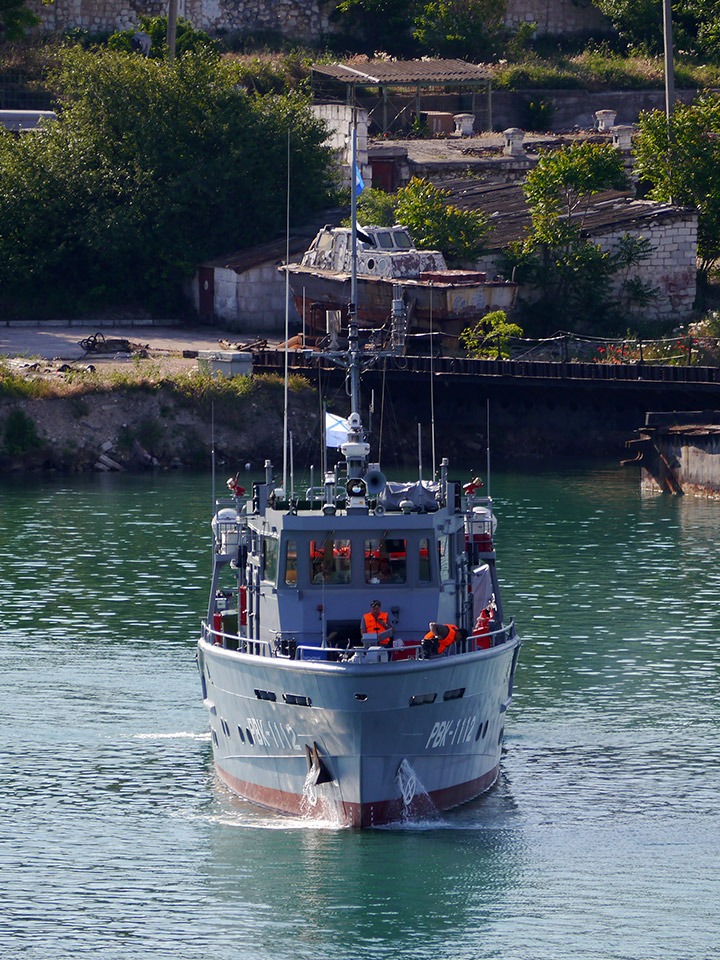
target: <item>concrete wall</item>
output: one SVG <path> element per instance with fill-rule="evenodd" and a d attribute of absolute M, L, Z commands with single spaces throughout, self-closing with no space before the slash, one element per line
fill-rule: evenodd
<path fill-rule="evenodd" d="M 254 333 L 283 333 L 285 318 L 285 280 L 276 262 L 268 262 L 238 274 L 234 269 L 214 267 L 214 316 L 222 328 L 235 331 Z M 197 273 L 192 281 L 185 286 L 185 293 L 197 312 L 199 308 L 198 279 Z M 289 314 L 290 323 L 298 324 L 301 320 L 291 299 Z"/>
<path fill-rule="evenodd" d="M 312 112 L 326 123 L 328 130 L 328 138 L 326 142 L 335 152 L 342 187 L 349 188 L 351 181 L 350 170 L 352 159 L 352 145 L 353 111 L 349 105 L 334 103 L 321 103 L 311 105 Z M 368 160 L 368 114 L 364 108 L 359 108 L 357 122 L 357 160 L 365 183 L 370 186 L 372 173 Z"/>

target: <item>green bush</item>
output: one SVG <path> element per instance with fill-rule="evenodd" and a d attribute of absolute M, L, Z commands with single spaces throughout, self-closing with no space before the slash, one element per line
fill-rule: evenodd
<path fill-rule="evenodd" d="M 5 421 L 3 432 L 3 447 L 5 452 L 12 456 L 24 453 L 39 446 L 41 441 L 37 433 L 36 425 L 33 419 L 23 411 L 16 408 L 10 412 Z"/>
<path fill-rule="evenodd" d="M 128 53 L 133 52 L 133 37 L 139 29 L 151 38 L 150 58 L 165 58 L 168 52 L 167 41 L 168 20 L 167 16 L 153 17 L 141 14 L 137 28 L 112 34 L 106 42 L 109 49 Z M 216 48 L 215 44 L 208 34 L 193 27 L 191 22 L 178 16 L 176 28 L 176 55 L 181 56 L 189 52 L 198 51 L 205 48 Z"/>

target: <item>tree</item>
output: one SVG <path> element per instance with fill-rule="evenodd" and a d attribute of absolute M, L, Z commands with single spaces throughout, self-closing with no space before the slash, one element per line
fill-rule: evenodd
<path fill-rule="evenodd" d="M 460 263 L 476 259 L 482 248 L 482 241 L 489 228 L 487 217 L 474 211 L 464 211 L 447 203 L 449 193 L 420 178 L 413 178 L 406 187 L 397 192 L 395 207 L 396 222 L 406 225 L 418 249 L 439 249 L 450 263 Z"/>
<path fill-rule="evenodd" d="M 418 41 L 423 52 L 442 57 L 465 57 L 477 60 L 490 55 L 493 51 L 493 45 L 500 37 L 503 31 L 503 20 L 506 9 L 506 0 L 433 0 L 420 6 L 415 17 L 413 35 Z"/>
<path fill-rule="evenodd" d="M 214 46 L 214 42 L 206 32 L 194 28 L 191 22 L 182 17 L 178 17 L 176 25 L 176 55 L 181 56 L 186 53 Z M 149 56 L 153 58 L 164 58 L 167 54 L 167 40 L 168 18 L 164 16 L 152 17 L 145 14 L 139 16 L 139 29 L 150 37 L 151 41 Z M 133 51 L 132 41 L 137 29 L 133 29 L 114 33 L 110 36 L 107 43 L 109 49 L 129 52 Z"/>
<path fill-rule="evenodd" d="M 537 324 L 557 327 L 559 322 L 567 326 L 587 325 L 589 318 L 595 327 L 613 306 L 607 294 L 608 280 L 619 271 L 628 269 L 649 256 L 647 247 L 622 242 L 616 251 L 604 251 L 583 236 L 583 226 L 592 196 L 606 189 L 623 187 L 626 183 L 622 157 L 610 144 L 598 145 L 585 142 L 556 151 L 542 153 L 536 166 L 527 176 L 524 189 L 531 213 L 532 231 L 526 240 L 509 245 L 502 269 L 536 292 L 536 300 L 526 308 Z M 627 276 L 623 282 L 623 296 L 650 296 L 651 292 Z"/>
<path fill-rule="evenodd" d="M 509 322 L 504 311 L 500 310 L 491 312 L 486 315 L 472 327 L 465 328 L 459 335 L 459 342 L 469 356 L 474 357 L 494 356 L 498 359 L 507 359 L 510 355 L 509 349 L 511 341 L 523 337 L 523 330 L 519 325 Z"/>
<path fill-rule="evenodd" d="M 649 193 L 650 198 L 695 207 L 699 210 L 698 232 L 699 278 L 706 281 L 709 270 L 720 257 L 720 96 L 706 91 L 692 105 L 676 104 L 669 126 L 666 116 L 662 111 L 642 112 L 639 120 L 640 132 L 634 143 L 637 175 L 653 185 Z"/>
<path fill-rule="evenodd" d="M 366 188 L 358 199 L 358 223 L 365 225 L 390 226 L 396 223 L 406 225 L 418 249 L 440 250 L 449 262 L 460 263 L 475 260 L 482 249 L 482 239 L 490 227 L 484 215 L 471 211 L 464 211 L 447 203 L 448 193 L 423 179 L 413 178 L 408 185 L 393 196 L 377 189 Z"/>
<path fill-rule="evenodd" d="M 41 23 L 39 18 L 25 7 L 25 0 L 0 0 L 0 42 L 16 40 L 22 38 L 28 29 Z"/>
<path fill-rule="evenodd" d="M 716 62 L 720 61 L 720 0 L 676 0 L 672 5 L 673 33 L 675 49 Z M 594 0 L 595 5 L 608 17 L 622 38 L 629 46 L 645 50 L 653 54 L 661 54 L 663 50 L 663 23 L 662 0 Z"/>
<path fill-rule="evenodd" d="M 331 19 L 342 30 L 343 34 L 355 42 L 359 41 L 366 52 L 372 54 L 381 51 L 398 57 L 412 52 L 411 26 L 415 9 L 419 0 L 340 0 L 331 14 Z"/>
<path fill-rule="evenodd" d="M 290 134 L 293 219 L 301 219 L 325 205 L 332 152 L 324 146 L 326 131 L 299 96 L 250 97 L 238 84 L 238 68 L 209 52 L 189 53 L 171 63 L 110 51 L 88 50 L 65 48 L 55 83 L 61 95 L 59 119 L 29 137 L 0 136 L 0 287 L 8 303 L 33 298 L 48 310 L 77 309 L 81 303 L 138 300 L 167 303 L 199 262 L 223 251 L 247 247 L 275 236 L 284 228 L 288 130 Z"/>

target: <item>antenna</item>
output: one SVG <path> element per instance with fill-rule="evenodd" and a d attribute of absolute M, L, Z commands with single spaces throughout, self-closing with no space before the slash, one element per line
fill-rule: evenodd
<path fill-rule="evenodd" d="M 215 435 L 214 400 L 211 403 L 211 484 L 212 506 L 212 515 L 215 516 L 216 510 L 216 492 Z M 215 545 L 213 541 L 213 557 L 215 550 Z"/>
<path fill-rule="evenodd" d="M 434 346 L 433 323 L 433 285 L 431 280 L 430 285 L 430 311 L 429 315 L 430 331 L 430 388 L 431 410 L 431 441 L 432 463 L 432 471 L 433 481 L 436 481 L 436 458 L 435 435 L 435 417 L 434 394 Z"/>
<path fill-rule="evenodd" d="M 490 480 L 490 408 L 489 397 L 486 400 L 486 461 L 487 483 L 487 493 L 488 499 L 491 499 Z"/>
<path fill-rule="evenodd" d="M 287 491 L 288 436 L 288 375 L 289 353 L 288 343 L 289 337 L 289 266 L 290 244 L 290 127 L 288 127 L 287 154 L 287 188 L 286 211 L 286 258 L 285 281 L 285 347 L 284 370 L 284 410 L 283 433 L 283 494 Z"/>
<path fill-rule="evenodd" d="M 418 459 L 419 481 L 422 486 L 423 479 L 422 458 L 422 446 L 421 425 L 418 421 L 417 427 L 418 437 Z"/>
<path fill-rule="evenodd" d="M 290 465 L 290 499 L 294 500 L 294 463 L 293 440 L 292 430 L 289 434 Z"/>

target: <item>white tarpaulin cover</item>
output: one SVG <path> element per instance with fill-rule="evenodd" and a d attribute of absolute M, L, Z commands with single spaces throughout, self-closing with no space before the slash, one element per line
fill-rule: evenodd
<path fill-rule="evenodd" d="M 486 563 L 480 566 L 473 568 L 471 578 L 471 584 L 473 599 L 473 616 L 475 621 L 482 611 L 489 603 L 493 595 L 492 585 L 489 567 Z"/>
<path fill-rule="evenodd" d="M 349 424 L 347 420 L 326 411 L 325 415 L 326 447 L 338 448 L 347 441 L 349 429 Z"/>

